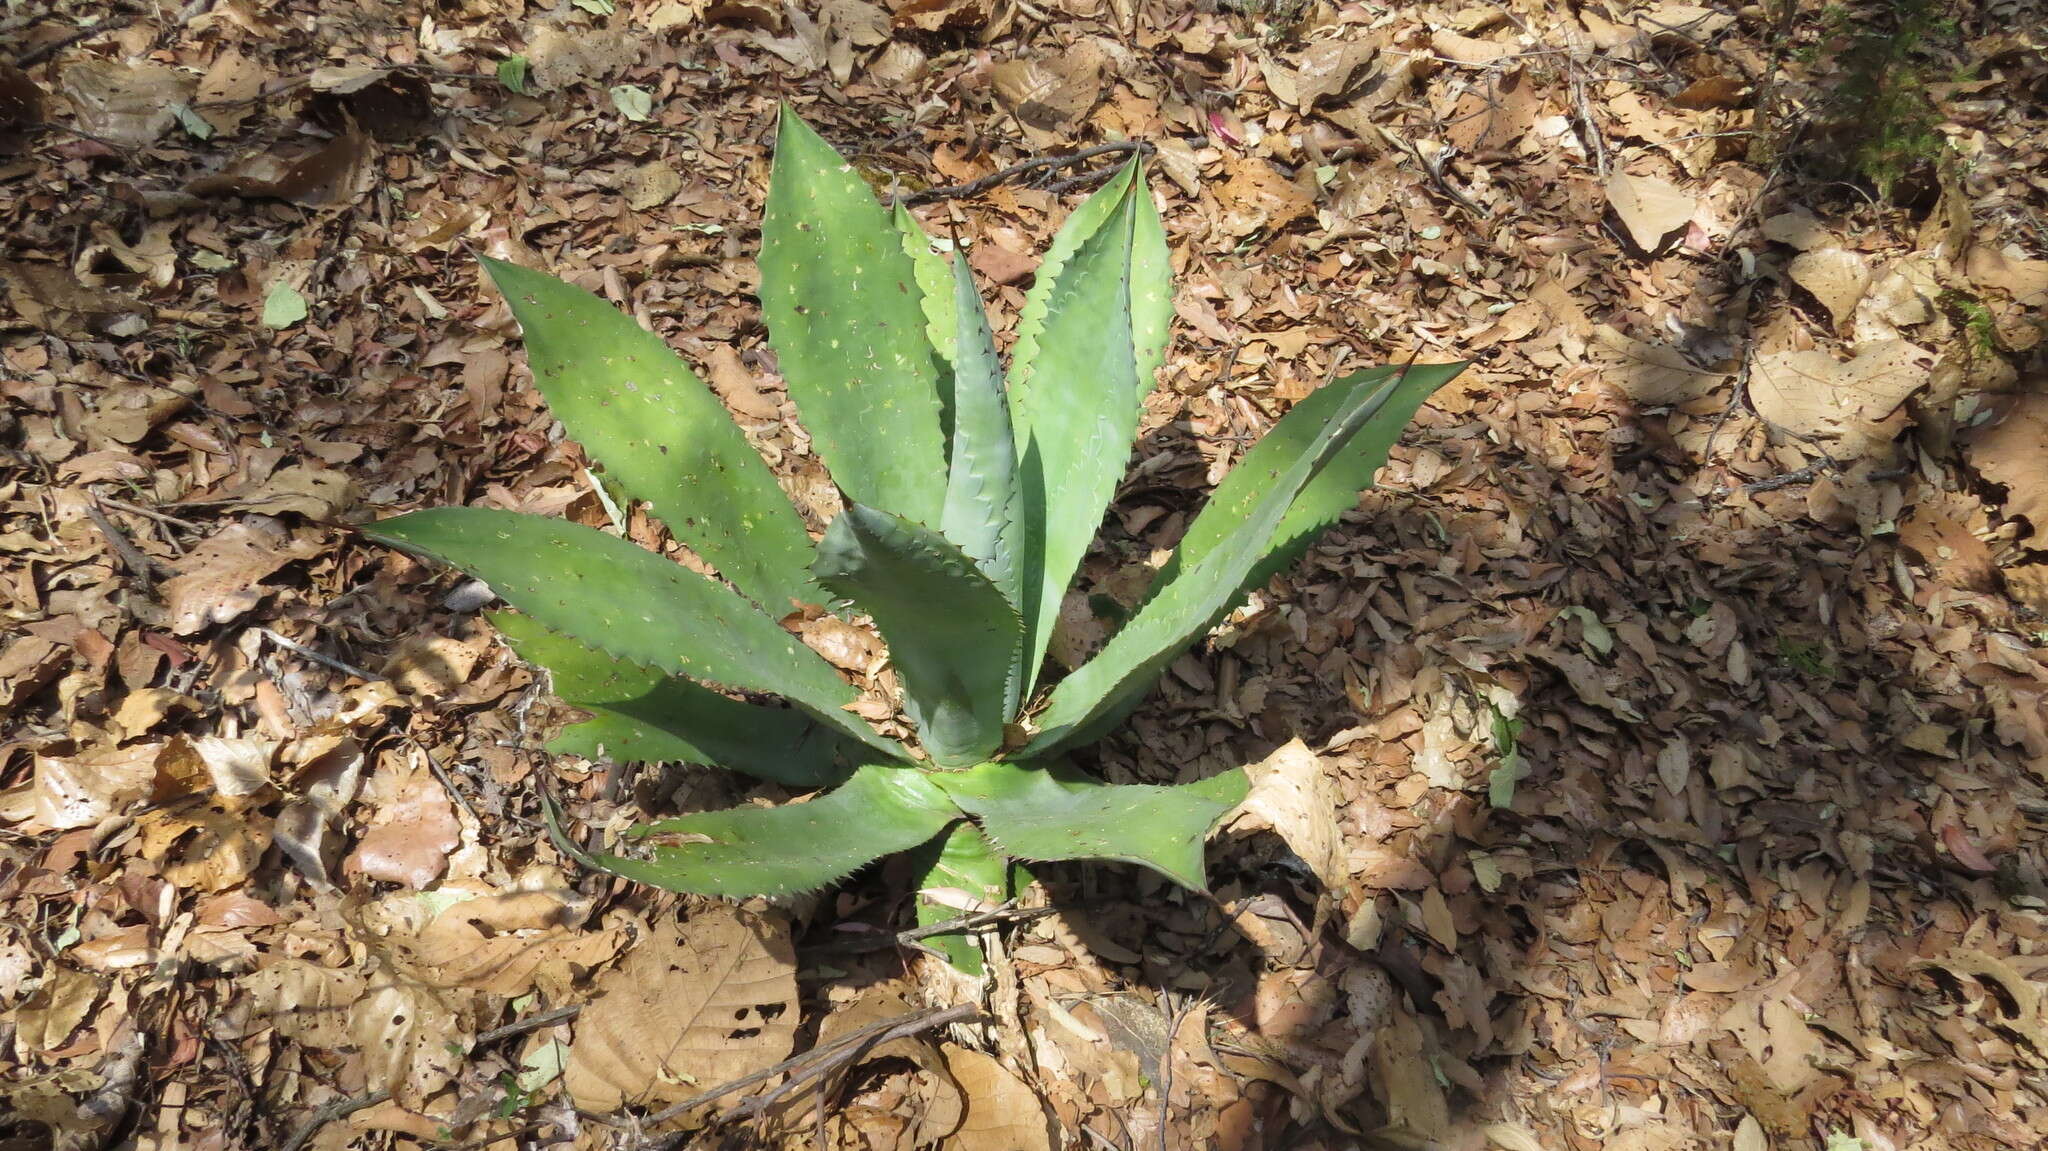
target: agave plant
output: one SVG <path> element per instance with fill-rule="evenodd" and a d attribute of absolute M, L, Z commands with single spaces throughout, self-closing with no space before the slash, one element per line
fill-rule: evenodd
<path fill-rule="evenodd" d="M 786 107 L 781 120 L 760 252 L 761 303 L 790 397 L 847 504 L 817 540 L 718 400 L 662 341 L 595 296 L 531 269 L 485 261 L 523 329 L 533 377 L 555 414 L 619 492 L 644 504 L 718 579 L 603 531 L 555 519 L 476 508 L 429 509 L 378 522 L 367 535 L 481 577 L 516 611 L 491 617 L 523 657 L 549 670 L 558 697 L 592 715 L 549 745 L 560 754 L 719 765 L 820 794 L 804 803 L 685 815 L 633 829 L 637 847 L 593 858 L 605 870 L 669 890 L 726 896 L 796 893 L 826 885 L 889 853 L 914 850 L 923 868 L 921 920 L 955 915 L 941 888 L 995 901 L 1012 893 L 1012 861 L 1130 860 L 1200 890 L 1205 834 L 1246 792 L 1241 770 L 1183 786 L 1107 785 L 1073 769 L 1066 754 L 1107 732 L 1138 703 L 1166 665 L 1354 504 L 1419 404 L 1463 365 L 1385 367 L 1332 382 L 1297 404 L 1214 491 L 1140 607 L 1092 660 L 1045 690 L 1039 676 L 1062 600 L 1124 471 L 1145 397 L 1163 360 L 1172 310 L 1165 236 L 1136 159 L 1069 217 L 1043 260 L 1018 321 L 1006 375 L 963 255 L 931 241 L 906 210 L 886 211 L 852 166 Z M 781 623 L 806 607 L 865 613 L 886 641 L 916 745 L 890 740 L 848 709 L 856 690 Z M 971 969 L 976 953 L 956 940 L 947 954 Z"/>

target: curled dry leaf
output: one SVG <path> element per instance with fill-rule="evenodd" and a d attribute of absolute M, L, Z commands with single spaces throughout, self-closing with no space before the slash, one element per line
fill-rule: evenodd
<path fill-rule="evenodd" d="M 1665 180 L 1654 177 L 1632 175 L 1617 169 L 1610 177 L 1606 186 L 1608 201 L 1637 247 L 1646 253 L 1657 251 L 1667 236 L 1685 227 L 1691 220 L 1697 208 L 1697 201 L 1693 196 Z"/>
<path fill-rule="evenodd" d="M 1341 904 L 1351 902 L 1352 888 L 1341 831 L 1336 819 L 1341 803 L 1335 780 L 1325 763 L 1297 737 L 1270 754 L 1264 761 L 1246 767 L 1251 789 L 1228 825 L 1233 832 L 1269 829 L 1276 833 L 1322 883 L 1327 897 Z"/>
<path fill-rule="evenodd" d="M 993 1057 L 952 1043 L 942 1047 L 946 1065 L 966 1100 L 966 1112 L 960 1127 L 940 1146 L 946 1151 L 1051 1151 L 1053 1143 L 1046 1112 L 1036 1093 Z"/>
<path fill-rule="evenodd" d="M 1850 318 L 1870 287 L 1872 276 L 1867 260 L 1861 254 L 1837 248 L 1807 250 L 1793 259 L 1787 270 L 1793 281 L 1812 295 L 1825 307 L 1834 323 L 1839 326 Z"/>
<path fill-rule="evenodd" d="M 795 958 L 786 923 L 720 904 L 704 907 L 682 923 L 661 925 L 635 946 L 624 962 L 598 978 L 595 999 L 578 1017 L 563 1081 L 578 1106 L 607 1111 L 627 1104 L 672 1102 L 779 1062 L 791 1053 L 798 1019 Z"/>
<path fill-rule="evenodd" d="M 2004 486 L 2007 494 L 2002 507 L 2006 515 L 2026 518 L 2031 526 L 2030 545 L 2038 550 L 2048 545 L 2048 394 L 1998 396 L 1992 419 L 1974 428 L 1965 440 L 1965 459 L 1984 479 Z"/>

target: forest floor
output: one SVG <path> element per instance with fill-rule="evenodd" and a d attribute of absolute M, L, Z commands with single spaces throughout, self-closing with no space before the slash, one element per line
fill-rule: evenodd
<path fill-rule="evenodd" d="M 0 1149 L 796 1145 L 881 1149 L 1278 1148 L 2039 1148 L 2048 1127 L 2048 360 L 2048 66 L 2039 4 L 1706 7 L 1630 0 L 1405 5 L 1024 0 L 616 0 L 28 5 L 0 18 L 0 909 Z M 627 307 L 697 364 L 814 519 L 837 507 L 763 342 L 753 262 L 778 100 L 786 99 L 934 231 L 957 229 L 1006 329 L 1049 237 L 1082 193 L 1017 177 L 948 192 L 1020 161 L 1141 138 L 1172 245 L 1180 321 L 1131 472 L 1089 562 L 1069 644 L 1117 614 L 1232 460 L 1291 403 L 1339 373 L 1388 362 L 1474 360 L 1422 413 L 1355 514 L 1171 672 L 1141 713 L 1086 761 L 1113 781 L 1176 782 L 1268 759 L 1316 797 L 1266 830 L 1240 815 L 1209 844 L 1213 900 L 1120 865 L 1044 867 L 1043 914 L 1002 924 L 978 988 L 906 943 L 907 877 L 881 867 L 821 896 L 730 908 L 578 871 L 540 825 L 543 787 L 563 797 L 569 833 L 597 843 L 643 815 L 788 794 L 704 769 L 619 770 L 541 751 L 566 716 L 481 617 L 487 590 L 362 540 L 348 525 L 422 505 L 473 504 L 608 522 L 585 462 L 531 387 L 514 323 L 471 253 L 547 268 Z M 772 1104 L 773 1078 L 649 1129 L 646 1115 L 807 1049 Z M 858 680 L 882 666 L 873 635 L 844 624 L 805 637 Z M 907 1015 L 905 1034 L 863 1051 L 844 1037 Z M 1321 868 L 1288 848 L 1336 842 Z"/>

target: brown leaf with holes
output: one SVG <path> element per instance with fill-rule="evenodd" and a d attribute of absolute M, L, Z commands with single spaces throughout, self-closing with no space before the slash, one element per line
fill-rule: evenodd
<path fill-rule="evenodd" d="M 778 918 L 753 915 L 723 904 L 711 904 L 694 911 L 685 922 L 660 924 L 595 985 L 596 998 L 577 1019 L 563 1084 L 579 1107 L 608 1111 L 627 1102 L 672 1102 L 779 1062 L 790 1054 L 798 1022 L 795 956 L 786 924 Z"/>

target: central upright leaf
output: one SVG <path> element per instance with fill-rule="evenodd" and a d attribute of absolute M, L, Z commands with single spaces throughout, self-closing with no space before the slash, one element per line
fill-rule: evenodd
<path fill-rule="evenodd" d="M 886 639 L 903 681 L 905 710 L 917 725 L 932 760 L 944 766 L 967 766 L 986 758 L 1000 746 L 1020 638 L 1018 615 L 994 585 L 956 545 L 930 530 L 874 509 L 855 504 L 838 517 L 819 544 L 814 571 L 822 585 L 866 610 Z"/>
<path fill-rule="evenodd" d="M 783 110 L 759 257 L 763 311 L 788 389 L 818 454 L 849 499 L 927 524 L 938 523 L 944 491 L 932 481 L 946 472 L 938 387 L 939 365 L 926 331 L 926 318 L 914 266 L 901 234 L 858 172 L 796 115 Z"/>

